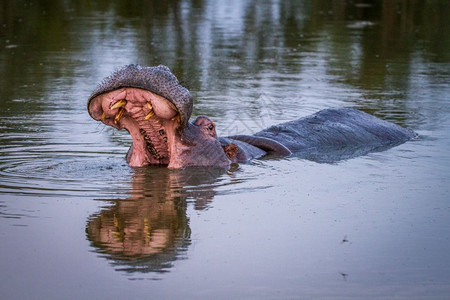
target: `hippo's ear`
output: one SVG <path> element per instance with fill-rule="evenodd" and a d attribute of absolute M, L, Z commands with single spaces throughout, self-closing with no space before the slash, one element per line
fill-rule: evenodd
<path fill-rule="evenodd" d="M 236 157 L 236 156 L 238 152 L 238 148 L 235 144 L 231 143 L 227 145 L 223 145 L 222 147 L 227 157 L 231 160 Z"/>

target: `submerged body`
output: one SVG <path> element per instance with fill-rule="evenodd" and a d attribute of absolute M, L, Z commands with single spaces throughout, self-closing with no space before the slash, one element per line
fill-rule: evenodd
<path fill-rule="evenodd" d="M 284 156 L 291 154 L 322 162 L 331 162 L 361 155 L 371 152 L 383 150 L 403 143 L 417 136 L 414 132 L 392 123 L 380 119 L 359 110 L 348 108 L 326 109 L 309 116 L 292 121 L 272 126 L 251 136 L 242 135 L 229 137 L 225 142 L 242 141 L 265 150 L 264 155 L 271 154 Z"/>
<path fill-rule="evenodd" d="M 218 138 L 215 129 L 215 125 L 207 116 L 201 116 L 192 122 L 188 122 L 194 105 L 188 90 L 181 86 L 176 78 L 167 67 L 141 67 L 134 65 L 129 65 L 111 75 L 102 82 L 88 100 L 88 111 L 93 118 L 118 129 L 126 129 L 134 140 L 126 157 L 130 166 L 137 167 L 149 165 L 166 165 L 170 168 L 181 168 L 189 166 L 212 166 L 225 167 L 234 162 L 243 162 L 267 155 L 285 156 L 294 154 L 318 161 L 330 162 L 392 147 L 402 143 L 414 137 L 415 132 L 354 109 L 326 109 L 307 117 L 273 126 L 252 135 L 242 135 Z"/>

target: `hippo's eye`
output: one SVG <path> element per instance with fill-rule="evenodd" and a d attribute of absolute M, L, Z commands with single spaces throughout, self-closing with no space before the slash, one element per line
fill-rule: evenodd
<path fill-rule="evenodd" d="M 209 131 L 210 129 L 212 131 L 214 128 L 215 127 L 211 124 L 207 127 Z"/>

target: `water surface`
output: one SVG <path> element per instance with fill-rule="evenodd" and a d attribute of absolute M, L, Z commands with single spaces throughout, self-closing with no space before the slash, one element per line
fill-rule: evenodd
<path fill-rule="evenodd" d="M 230 1 L 201 1 L 138 1 L 3 1 L 0 5 L 0 84 L 1 92 L 0 133 L 0 291 L 4 299 L 156 298 L 219 299 L 240 298 L 267 299 L 446 299 L 450 293 L 450 38 L 449 3 L 445 1 Z M 292 120 L 329 107 L 354 107 L 418 132 L 419 138 L 388 150 L 330 164 L 297 158 L 261 159 L 225 170 L 195 168 L 177 171 L 153 167 L 132 169 L 123 159 L 131 140 L 126 132 L 117 132 L 89 118 L 85 102 L 97 83 L 118 67 L 131 63 L 168 66 L 195 97 L 194 116 L 206 114 L 215 121 L 219 135 L 250 134 L 277 123 Z"/>

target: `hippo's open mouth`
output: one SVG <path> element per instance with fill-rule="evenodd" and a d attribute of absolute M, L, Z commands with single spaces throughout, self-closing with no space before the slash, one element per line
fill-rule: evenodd
<path fill-rule="evenodd" d="M 168 165 L 170 161 L 170 157 L 171 147 L 174 143 L 176 133 L 176 129 L 180 124 L 180 116 L 174 105 L 166 99 L 149 91 L 137 88 L 123 88 L 102 94 L 92 99 L 89 103 L 88 109 L 91 116 L 96 120 L 101 121 L 105 124 L 120 129 L 126 129 L 130 134 L 134 142 L 127 155 L 127 160 L 130 166 L 161 165 Z"/>
<path fill-rule="evenodd" d="M 208 117 L 200 116 L 193 123 L 189 122 L 193 106 L 193 101 L 188 90 L 182 86 L 166 66 L 148 67 L 141 67 L 137 65 L 128 65 L 104 79 L 88 99 L 88 111 L 92 118 L 105 124 L 120 129 L 126 129 L 131 135 L 133 143 L 126 157 L 130 166 L 135 167 L 150 165 L 166 165 L 170 168 L 182 168 L 188 166 L 228 166 L 230 162 L 217 138 L 214 124 Z"/>

